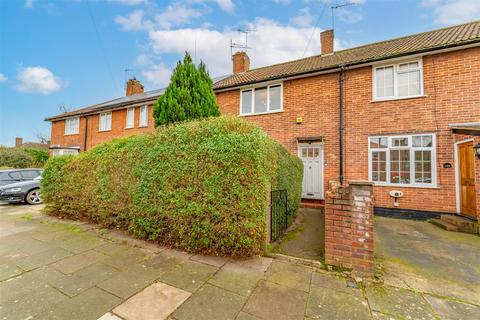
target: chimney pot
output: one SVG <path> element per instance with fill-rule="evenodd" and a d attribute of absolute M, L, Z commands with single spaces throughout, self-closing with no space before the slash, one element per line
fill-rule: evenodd
<path fill-rule="evenodd" d="M 320 36 L 321 40 L 321 54 L 324 55 L 332 54 L 334 51 L 334 30 L 331 29 L 329 30 L 322 31 Z"/>
<path fill-rule="evenodd" d="M 135 94 L 142 93 L 144 92 L 144 88 L 142 84 L 137 79 L 133 78 L 127 81 L 126 88 L 126 96 L 129 96 Z"/>
<path fill-rule="evenodd" d="M 233 64 L 233 74 L 236 74 L 248 71 L 250 68 L 250 59 L 246 53 L 247 52 L 240 51 L 242 52 L 237 52 L 232 56 Z"/>
<path fill-rule="evenodd" d="M 23 138 L 19 137 L 16 137 L 15 140 L 15 147 L 21 147 L 23 144 Z"/>

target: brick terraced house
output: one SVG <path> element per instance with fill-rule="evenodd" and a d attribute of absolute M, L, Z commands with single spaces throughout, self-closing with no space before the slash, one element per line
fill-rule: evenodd
<path fill-rule="evenodd" d="M 383 214 L 434 217 L 442 213 L 455 213 L 474 220 L 480 219 L 480 158 L 475 156 L 475 146 L 480 143 L 480 21 L 469 23 L 339 51 L 333 51 L 334 35 L 332 29 L 321 33 L 322 54 L 312 57 L 250 70 L 250 60 L 245 52 L 233 54 L 233 74 L 215 82 L 214 87 L 222 114 L 235 114 L 255 123 L 303 160 L 305 168 L 302 197 L 314 204 L 322 201 L 329 180 L 345 181 L 367 179 L 375 183 L 374 192 L 377 213 Z M 52 123 L 52 143 L 58 155 L 63 150 L 84 150 L 117 136 L 153 130 L 151 105 L 162 91 L 130 94 L 127 88 L 127 97 L 49 118 Z M 147 127 L 140 126 L 142 108 L 147 108 Z"/>

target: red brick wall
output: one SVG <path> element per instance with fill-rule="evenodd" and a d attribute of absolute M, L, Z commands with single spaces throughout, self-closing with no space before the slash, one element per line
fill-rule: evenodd
<path fill-rule="evenodd" d="M 126 117 L 127 109 L 123 109 L 112 111 L 112 123 L 110 131 L 99 131 L 99 115 L 97 114 L 88 116 L 87 144 L 87 150 L 101 143 L 106 142 L 118 137 L 142 133 L 150 132 L 154 130 L 153 110 L 153 105 L 148 105 L 148 127 L 139 127 L 140 113 L 140 107 L 135 107 L 134 128 L 126 128 Z M 80 127 L 79 134 L 73 135 L 65 135 L 64 133 L 65 121 L 63 120 L 52 122 L 51 141 L 51 145 L 59 145 L 62 147 L 81 147 L 82 152 L 84 150 L 85 138 L 85 117 L 81 116 L 80 119 Z"/>
<path fill-rule="evenodd" d="M 456 139 L 447 124 L 480 121 L 480 82 L 478 78 L 480 71 L 480 47 L 423 57 L 424 89 L 425 97 L 390 101 L 372 102 L 372 67 L 365 67 L 346 71 L 344 98 L 345 129 L 344 142 L 345 176 L 347 180 L 368 179 L 368 135 L 407 133 L 432 132 L 437 134 L 437 180 L 438 188 L 426 188 L 374 187 L 376 206 L 393 207 L 393 200 L 387 193 L 392 190 L 402 190 L 405 196 L 399 200 L 401 208 L 435 211 L 452 212 L 456 211 L 455 180 L 455 167 L 448 169 L 442 166 L 447 162 L 454 164 L 454 143 Z M 325 157 L 324 184 L 325 190 L 329 180 L 338 179 L 338 73 L 287 81 L 283 82 L 284 98 L 284 112 L 273 114 L 250 116 L 244 118 L 259 125 L 274 138 L 285 145 L 292 153 L 296 153 L 297 147 L 295 137 L 314 136 L 323 136 Z M 239 114 L 239 89 L 227 92 L 216 93 L 222 113 Z M 476 160 L 477 178 L 480 174 L 480 160 Z M 480 183 L 477 183 L 477 202 L 480 202 Z M 303 117 L 303 124 L 296 125 L 296 117 Z"/>

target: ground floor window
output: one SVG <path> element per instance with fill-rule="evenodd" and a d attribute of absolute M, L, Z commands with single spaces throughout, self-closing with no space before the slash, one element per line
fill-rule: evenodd
<path fill-rule="evenodd" d="M 78 155 L 79 153 L 79 149 L 73 148 L 55 148 L 57 149 L 53 149 L 53 156 L 70 155 Z"/>
<path fill-rule="evenodd" d="M 435 134 L 420 134 L 418 135 L 386 136 L 377 136 L 369 137 L 369 179 L 377 184 L 381 184 L 411 186 L 435 186 L 435 157 L 436 151 L 435 138 Z"/>

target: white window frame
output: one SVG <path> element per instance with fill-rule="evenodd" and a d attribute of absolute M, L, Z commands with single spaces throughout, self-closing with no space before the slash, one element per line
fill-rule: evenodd
<path fill-rule="evenodd" d="M 112 112 L 105 112 L 99 114 L 99 130 L 100 132 L 109 131 L 111 130 L 112 120 Z M 103 121 L 103 125 L 102 123 Z"/>
<path fill-rule="evenodd" d="M 283 83 L 281 82 L 279 83 L 275 83 L 253 87 L 243 88 L 245 89 L 240 90 L 240 107 L 239 116 L 248 116 L 275 113 L 283 112 Z M 267 112 L 262 112 L 256 113 L 254 112 L 255 108 L 255 93 L 256 89 L 261 89 L 267 87 Z M 280 109 L 270 110 L 270 87 L 275 87 L 280 85 Z M 251 100 L 252 98 L 251 104 L 252 108 L 250 113 L 242 113 L 243 93 L 243 92 L 247 91 L 252 91 Z"/>
<path fill-rule="evenodd" d="M 368 137 L 368 180 L 379 186 L 404 187 L 437 188 L 437 171 L 436 154 L 437 150 L 436 145 L 436 133 L 419 133 L 417 134 L 389 135 L 376 135 Z M 409 150 L 410 168 L 410 184 L 392 183 L 390 181 L 390 172 L 391 174 L 390 165 L 390 151 L 393 150 Z M 431 163 L 432 171 L 431 173 L 432 183 L 419 183 L 415 182 L 415 151 L 431 151 Z M 386 152 L 386 182 L 372 180 L 372 153 L 377 151 L 382 151 Z M 413 136 L 432 136 L 432 147 L 413 147 Z M 371 138 L 379 138 L 383 137 L 387 138 L 387 148 L 371 148 L 370 141 Z M 408 138 L 408 146 L 392 146 L 392 138 Z"/>
<path fill-rule="evenodd" d="M 146 105 L 140 107 L 139 125 L 139 127 L 148 127 L 148 106 Z"/>
<path fill-rule="evenodd" d="M 410 60 L 393 63 L 377 65 L 372 66 L 372 82 L 372 96 L 374 101 L 382 101 L 395 100 L 415 98 L 424 96 L 424 84 L 423 67 L 423 63 L 422 59 L 416 59 L 414 60 Z M 404 96 L 398 96 L 398 73 L 409 72 L 407 71 L 399 71 L 399 65 L 417 62 L 418 61 L 418 69 L 420 72 L 420 94 L 416 95 Z M 394 77 L 393 86 L 394 92 L 393 96 L 387 97 L 377 97 L 377 73 L 377 69 L 385 68 L 386 67 L 393 67 L 394 71 L 393 72 Z"/>
<path fill-rule="evenodd" d="M 67 135 L 72 135 L 79 134 L 80 118 L 81 117 L 75 117 L 73 118 L 68 118 L 64 120 L 65 127 L 64 130 L 64 134 Z"/>
<path fill-rule="evenodd" d="M 135 114 L 135 108 L 133 107 L 129 107 L 131 108 L 127 108 L 126 115 L 126 128 L 134 128 Z"/>

